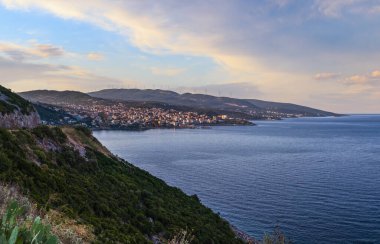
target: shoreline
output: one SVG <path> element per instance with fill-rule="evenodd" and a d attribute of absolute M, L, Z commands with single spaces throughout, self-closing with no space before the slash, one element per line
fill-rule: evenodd
<path fill-rule="evenodd" d="M 102 128 L 96 127 L 97 128 L 91 127 L 87 127 L 87 128 L 92 130 L 93 131 L 143 131 L 159 129 L 175 129 L 173 130 L 180 129 L 178 130 L 187 129 L 212 129 L 212 127 L 225 126 L 227 127 L 232 126 L 256 126 L 258 125 L 252 122 L 248 122 L 250 123 L 238 124 L 216 124 L 198 125 L 182 127 L 171 127 L 167 126 L 157 127 L 145 127 L 135 128 L 119 127 L 115 128 L 109 127 L 100 127 Z M 71 126 L 75 126 L 77 125 L 73 125 Z"/>
<path fill-rule="evenodd" d="M 231 224 L 230 225 L 231 230 L 235 233 L 236 237 L 249 244 L 260 244 L 260 241 L 257 240 L 235 226 Z M 226 221 L 229 223 L 229 222 L 227 219 Z"/>

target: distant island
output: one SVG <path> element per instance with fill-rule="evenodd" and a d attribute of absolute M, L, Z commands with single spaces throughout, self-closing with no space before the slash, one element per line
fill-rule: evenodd
<path fill-rule="evenodd" d="M 62 91 L 40 90 L 19 93 L 19 95 L 28 100 L 33 102 L 44 124 L 53 125 L 82 125 L 92 129 L 141 130 L 160 128 L 194 128 L 227 125 L 254 125 L 250 120 L 278 120 L 283 118 L 306 117 L 339 116 L 337 114 L 294 104 L 269 102 L 251 99 L 240 99 L 224 97 L 218 97 L 201 94 L 179 94 L 175 92 L 162 90 L 116 89 L 108 89 L 86 94 L 78 91 Z"/>

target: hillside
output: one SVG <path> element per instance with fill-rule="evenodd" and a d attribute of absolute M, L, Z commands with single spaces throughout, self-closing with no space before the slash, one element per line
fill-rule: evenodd
<path fill-rule="evenodd" d="M 188 196 L 178 189 L 167 185 L 163 181 L 136 167 L 129 163 L 114 156 L 95 139 L 87 129 L 81 128 L 64 128 L 42 126 L 32 129 L 10 130 L 0 129 L 0 181 L 19 185 L 39 206 L 58 211 L 82 224 L 92 227 L 97 241 L 101 243 L 117 242 L 122 243 L 148 243 L 155 239 L 167 240 L 183 230 L 189 231 L 194 237 L 193 243 L 239 243 L 228 224 L 216 214 L 201 204 L 196 196 Z"/>
<path fill-rule="evenodd" d="M 176 109 L 182 111 L 188 111 L 191 107 L 181 106 L 176 106 L 166 103 L 159 102 L 153 101 L 126 101 L 115 99 L 105 99 L 91 96 L 85 93 L 80 92 L 76 91 L 66 91 L 44 90 L 35 90 L 33 91 L 22 92 L 18 94 L 23 98 L 28 100 L 34 103 L 41 103 L 47 105 L 65 105 L 69 104 L 84 105 L 112 105 L 120 103 L 120 102 L 130 107 L 139 107 L 150 108 L 154 107 L 166 109 Z"/>
<path fill-rule="evenodd" d="M 29 128 L 37 126 L 40 122 L 39 116 L 32 104 L 18 95 L 14 93 L 10 90 L 0 85 L 0 127 L 9 128 L 18 128 L 25 127 Z"/>
<path fill-rule="evenodd" d="M 8 114 L 12 113 L 16 111 L 20 111 L 22 114 L 29 115 L 30 113 L 35 111 L 31 103 L 30 103 L 18 95 L 14 93 L 10 90 L 0 85 L 0 113 L 3 114 Z"/>
<path fill-rule="evenodd" d="M 19 95 L 35 104 L 39 112 L 44 112 L 39 114 L 47 120 L 54 120 L 57 116 L 46 117 L 47 112 L 37 104 L 42 104 L 46 109 L 47 105 L 51 105 L 58 106 L 58 108 L 66 107 L 89 106 L 118 106 L 121 102 L 125 108 L 158 108 L 166 110 L 173 109 L 177 111 L 187 112 L 189 111 L 196 112 L 200 114 L 205 114 L 209 116 L 215 116 L 221 114 L 226 114 L 232 117 L 237 118 L 250 119 L 255 118 L 259 119 L 262 117 L 237 111 L 226 111 L 224 110 L 191 104 L 187 105 L 177 104 L 172 104 L 164 102 L 154 101 L 156 99 L 148 99 L 145 101 L 139 101 L 135 100 L 129 101 L 124 100 L 93 97 L 87 94 L 75 91 L 65 91 L 43 90 L 36 90 L 32 91 L 22 92 Z"/>
<path fill-rule="evenodd" d="M 32 102 L 36 102 L 48 104 L 53 104 L 57 105 L 66 103 L 70 103 L 74 102 L 78 104 L 84 104 L 82 105 L 92 104 L 107 103 L 107 101 L 103 99 L 92 97 L 89 95 L 81 92 L 73 91 L 64 91 L 44 90 L 37 90 L 33 91 L 19 93 L 20 96 Z"/>
<path fill-rule="evenodd" d="M 303 106 L 292 104 L 280 103 L 249 99 L 240 99 L 224 97 L 217 97 L 209 95 L 199 94 L 189 94 L 191 93 L 180 94 L 170 91 L 158 90 L 120 89 L 108 89 L 89 93 L 90 96 L 106 99 L 116 99 L 128 101 L 153 101 L 162 102 L 174 105 L 186 106 L 206 109 L 204 108 L 222 110 L 233 112 L 245 113 L 251 115 L 259 113 L 265 114 L 268 110 L 283 114 L 289 114 L 305 116 L 333 116 L 337 114 Z"/>
<path fill-rule="evenodd" d="M 60 106 L 69 104 L 82 105 L 112 105 L 122 102 L 125 106 L 132 107 L 152 108 L 173 109 L 180 111 L 191 111 L 208 115 L 213 116 L 220 114 L 225 114 L 233 118 L 250 119 L 277 119 L 289 117 L 316 116 L 314 117 L 327 116 L 339 116 L 337 114 L 294 104 L 271 102 L 252 99 L 240 99 L 224 97 L 218 97 L 201 94 L 189 94 L 191 93 L 180 94 L 171 91 L 157 90 L 121 89 L 108 89 L 87 94 L 74 91 L 62 91 L 40 90 L 24 92 L 20 93 L 21 96 L 35 103 L 51 104 Z"/>

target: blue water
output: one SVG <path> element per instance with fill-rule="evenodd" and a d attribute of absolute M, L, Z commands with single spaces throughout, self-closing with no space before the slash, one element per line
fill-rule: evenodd
<path fill-rule="evenodd" d="M 279 225 L 286 234 L 296 243 L 351 243 L 365 241 L 372 243 L 380 243 L 380 116 L 363 116 L 358 115 L 338 118 L 311 118 L 293 119 L 271 122 L 257 122 L 258 126 L 215 127 L 211 129 L 153 130 L 142 132 L 101 131 L 95 132 L 95 136 L 113 152 L 158 177 L 165 180 L 168 184 L 179 187 L 189 194 L 197 194 L 203 203 L 218 212 L 235 226 L 255 237 L 261 238 L 265 232 L 271 232 L 274 226 Z"/>

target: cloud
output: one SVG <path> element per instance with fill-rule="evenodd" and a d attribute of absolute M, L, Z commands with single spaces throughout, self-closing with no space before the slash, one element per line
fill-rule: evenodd
<path fill-rule="evenodd" d="M 377 40 L 378 35 L 373 29 L 359 28 L 364 18 L 350 19 L 343 23 L 339 17 L 349 13 L 363 14 L 367 10 L 376 8 L 376 0 L 321 0 L 299 1 L 274 0 L 268 1 L 247 1 L 195 0 L 190 3 L 170 0 L 154 1 L 112 1 L 112 5 L 108 0 L 75 1 L 71 0 L 62 1 L 40 0 L 0 0 L 1 3 L 9 9 L 30 11 L 37 10 L 65 19 L 85 22 L 124 36 L 128 42 L 142 51 L 151 54 L 165 56 L 172 55 L 205 57 L 215 63 L 228 82 L 240 83 L 248 81 L 259 89 L 269 99 L 296 102 L 305 102 L 311 94 L 322 94 L 329 90 L 340 92 L 361 79 L 357 78 L 349 79 L 347 73 L 360 73 L 359 60 L 362 67 L 373 65 L 379 58 L 379 42 L 374 41 L 367 45 L 370 40 Z M 316 80 L 339 78 L 332 75 L 322 74 L 312 77 L 316 70 L 329 70 L 333 73 L 341 72 L 343 78 L 334 82 L 327 87 L 322 86 Z M 178 71 L 154 67 L 151 72 L 156 75 L 178 75 Z M 22 55 L 13 54 L 14 60 L 23 60 Z M 371 25 L 376 26 L 376 21 L 372 20 Z M 329 19 L 327 21 L 319 22 L 319 19 Z M 199 80 L 204 77 L 194 77 Z M 371 79 L 366 83 L 373 83 Z"/>
<path fill-rule="evenodd" d="M 169 76 L 175 76 L 180 74 L 184 72 L 186 70 L 182 68 L 167 68 L 151 67 L 151 71 L 154 75 Z"/>
<path fill-rule="evenodd" d="M 380 78 L 380 71 L 379 70 L 375 70 L 371 72 L 371 77 L 376 78 Z"/>
<path fill-rule="evenodd" d="M 287 19 L 286 24 L 281 17 L 277 18 L 270 17 L 273 11 L 292 2 L 285 0 L 275 0 L 259 3 L 253 3 L 249 1 L 206 1 L 196 0 L 189 4 L 167 0 L 150 2 L 142 1 L 115 1 L 111 4 L 105 0 L 79 1 L 70 0 L 64 1 L 34 0 L 0 0 L 7 8 L 12 9 L 32 10 L 37 9 L 45 11 L 65 19 L 73 19 L 93 24 L 106 30 L 116 32 L 127 37 L 133 45 L 146 52 L 163 55 L 188 55 L 208 57 L 214 61 L 231 74 L 231 78 L 237 82 L 243 82 L 249 78 L 253 82 L 264 86 L 269 82 L 274 82 L 278 79 L 282 79 L 287 71 L 289 80 L 294 79 L 295 73 L 284 70 L 288 66 L 292 66 L 296 69 L 305 64 L 303 57 L 294 57 L 292 62 L 282 55 L 288 56 L 288 52 L 292 52 L 292 56 L 302 48 L 314 55 L 322 51 L 306 43 L 305 36 L 292 32 L 291 37 L 288 32 L 284 33 L 283 30 L 295 25 L 299 28 L 299 20 L 288 14 L 283 15 Z M 313 0 L 316 9 L 328 15 L 336 15 L 342 8 L 356 4 L 358 0 Z M 310 7 L 300 4 L 302 10 L 308 11 Z M 273 54 L 266 51 L 274 49 Z M 292 51 L 293 46 L 298 48 Z"/>
<path fill-rule="evenodd" d="M 232 73 L 241 75 L 243 71 L 250 74 L 270 72 L 265 67 L 261 65 L 251 51 L 252 44 L 250 40 L 255 39 L 256 28 L 262 31 L 266 24 L 253 25 L 256 13 L 247 15 L 241 26 L 225 26 L 229 24 L 228 18 L 240 17 L 241 8 L 229 1 L 202 1 L 198 0 L 191 4 L 178 3 L 174 1 L 150 2 L 149 7 L 145 1 L 118 1 L 111 4 L 106 0 L 77 1 L 17 0 L 18 1 L 0 0 L 7 8 L 29 10 L 38 9 L 52 13 L 62 18 L 79 20 L 99 26 L 107 30 L 119 33 L 127 37 L 132 44 L 144 51 L 164 55 L 171 54 L 201 56 L 210 58 Z M 248 35 L 244 38 L 238 38 L 242 35 Z M 213 9 L 211 16 L 209 9 Z M 250 26 L 249 30 L 244 26 Z"/>
<path fill-rule="evenodd" d="M 377 91 L 380 90 L 380 84 L 379 80 L 380 76 L 380 72 L 376 71 L 374 71 L 368 74 L 357 74 L 345 77 L 339 81 L 345 86 L 339 93 L 348 95 L 353 94 L 361 94 L 366 95 L 370 97 L 376 97 Z"/>
<path fill-rule="evenodd" d="M 27 62 L 23 62 L 16 60 L 0 57 L 0 71 L 1 77 L 0 83 L 17 91 L 24 91 L 38 89 L 38 88 L 45 89 L 53 89 L 64 90 L 69 88 L 73 90 L 82 90 L 89 91 L 89 89 L 101 89 L 111 85 L 114 86 L 123 86 L 128 82 L 120 80 L 95 74 L 82 68 L 74 66 L 42 64 L 38 64 Z"/>
<path fill-rule="evenodd" d="M 330 17 L 337 17 L 341 16 L 342 12 L 342 10 L 346 7 L 351 6 L 356 3 L 361 1 L 359 0 L 316 0 L 314 4 L 318 11 L 324 15 Z"/>
<path fill-rule="evenodd" d="M 368 74 L 357 74 L 347 77 L 344 80 L 343 78 L 343 83 L 351 85 L 353 84 L 358 85 L 373 85 L 380 82 L 378 82 L 380 79 L 380 71 L 376 70 L 375 70 Z"/>
<path fill-rule="evenodd" d="M 334 79 L 339 77 L 341 75 L 338 73 L 319 73 L 315 75 L 314 78 L 316 80 L 329 80 Z"/>
<path fill-rule="evenodd" d="M 7 42 L 0 42 L 0 55 L 2 54 L 13 60 L 20 61 L 30 59 L 40 59 L 52 57 L 57 57 L 65 55 L 65 50 L 61 47 L 56 46 L 49 44 L 45 44 L 33 43 L 32 45 L 24 46 L 13 43 Z"/>
<path fill-rule="evenodd" d="M 100 53 L 95 52 L 91 52 L 87 54 L 87 58 L 92 61 L 100 61 L 104 59 L 104 55 Z"/>
<path fill-rule="evenodd" d="M 353 75 L 355 76 L 351 76 L 346 79 L 349 83 L 360 84 L 364 84 L 368 82 L 369 80 L 367 76 L 365 75 Z"/>
<path fill-rule="evenodd" d="M 36 44 L 34 45 L 36 53 L 39 54 L 40 57 L 50 57 L 61 56 L 65 54 L 65 52 L 63 48 L 47 44 Z"/>
<path fill-rule="evenodd" d="M 96 74 L 79 66 L 51 64 L 43 63 L 44 59 L 55 57 L 60 57 L 65 56 L 77 58 L 84 55 L 68 52 L 61 47 L 49 44 L 44 44 L 31 42 L 26 45 L 21 45 L 14 43 L 1 41 L 0 44 L 0 79 L 1 84 L 6 84 L 12 87 L 14 90 L 21 91 L 40 88 L 51 89 L 66 89 L 70 86 L 70 89 L 84 90 L 100 88 L 107 86 L 122 86 L 126 84 L 130 84 L 130 82 L 124 81 L 117 79 Z M 91 58 L 99 60 L 102 56 L 97 53 L 90 53 Z"/>
<path fill-rule="evenodd" d="M 380 6 L 376 1 L 370 0 L 315 0 L 314 4 L 314 8 L 320 13 L 325 16 L 334 18 L 338 18 L 342 16 L 345 12 L 352 14 L 376 14 L 380 13 Z"/>

